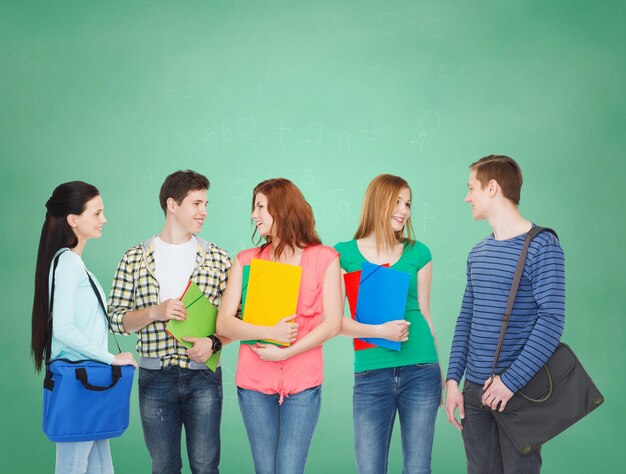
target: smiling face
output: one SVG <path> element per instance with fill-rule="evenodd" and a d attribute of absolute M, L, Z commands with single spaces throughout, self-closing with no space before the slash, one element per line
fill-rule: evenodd
<path fill-rule="evenodd" d="M 408 187 L 402 187 L 398 193 L 396 204 L 391 215 L 391 227 L 394 232 L 402 232 L 411 214 L 411 193 Z"/>
<path fill-rule="evenodd" d="M 472 171 L 468 183 L 468 192 L 464 200 L 470 204 L 472 209 L 472 217 L 476 220 L 486 219 L 488 211 L 490 207 L 492 193 L 491 188 L 491 183 L 488 183 L 483 187 L 482 183 L 476 178 L 476 171 Z"/>
<path fill-rule="evenodd" d="M 208 202 L 206 189 L 189 191 L 179 205 L 173 198 L 168 198 L 168 209 L 172 214 L 176 223 L 181 229 L 190 234 L 195 234 L 199 233 L 203 225 L 207 215 L 206 207 Z"/>
<path fill-rule="evenodd" d="M 274 220 L 268 210 L 268 199 L 264 194 L 259 192 L 255 196 L 254 209 L 251 216 L 255 223 L 258 233 L 263 237 L 271 236 L 273 227 Z"/>
<path fill-rule="evenodd" d="M 90 238 L 99 238 L 102 234 L 102 227 L 107 221 L 104 215 L 102 197 L 98 195 L 86 202 L 84 211 L 79 215 L 69 214 L 67 219 L 70 226 L 80 241 L 84 241 Z"/>

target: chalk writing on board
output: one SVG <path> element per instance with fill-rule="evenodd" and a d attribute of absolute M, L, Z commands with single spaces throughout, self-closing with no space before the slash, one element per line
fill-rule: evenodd
<path fill-rule="evenodd" d="M 204 146 L 204 151 L 218 151 L 218 144 L 219 138 L 217 133 L 214 129 L 210 128 L 204 130 L 203 135 L 201 142 Z"/>
<path fill-rule="evenodd" d="M 191 133 L 187 133 L 183 132 L 184 133 L 177 134 L 182 137 L 183 144 L 183 148 L 184 152 L 186 152 L 190 151 L 190 146 L 192 139 Z"/>
<path fill-rule="evenodd" d="M 410 68 L 409 77 L 413 79 L 434 78 L 441 80 L 449 79 L 453 78 L 458 79 L 465 79 L 469 77 L 470 69 L 469 65 L 459 65 L 447 63 L 437 63 L 433 64 L 429 63 L 418 63 L 420 64 L 415 64 Z"/>
<path fill-rule="evenodd" d="M 338 150 L 341 151 L 351 151 L 351 134 L 345 131 L 344 131 L 340 133 L 339 137 Z"/>
<path fill-rule="evenodd" d="M 162 92 L 166 93 L 166 95 L 171 96 L 176 90 L 171 86 L 171 82 L 172 81 L 168 80 L 162 90 Z"/>
<path fill-rule="evenodd" d="M 340 33 L 344 33 L 344 16 L 338 16 L 337 17 L 333 17 L 330 21 L 326 22 L 322 25 L 318 26 L 319 31 L 328 32 L 335 31 Z"/>
<path fill-rule="evenodd" d="M 431 221 L 435 219 L 435 208 L 431 204 L 427 203 L 422 203 L 421 206 L 423 214 L 422 213 L 423 223 L 423 232 L 425 236 L 428 232 L 427 229 Z"/>
<path fill-rule="evenodd" d="M 277 130 L 278 134 L 277 142 L 276 143 L 274 147 L 275 150 L 280 149 L 282 148 L 285 140 L 286 133 L 289 132 L 293 131 L 293 128 L 285 126 L 284 118 L 282 118 L 281 121 L 281 125 L 278 127 L 274 127 L 274 130 Z"/>
<path fill-rule="evenodd" d="M 433 110 L 428 110 L 422 113 L 417 123 L 415 137 L 411 140 L 411 144 L 418 145 L 420 153 L 422 153 L 428 137 L 436 132 L 441 125 L 441 117 L 439 113 Z"/>
<path fill-rule="evenodd" d="M 160 149 L 163 150 L 168 143 L 169 141 L 169 136 L 171 132 L 170 130 L 166 128 L 162 128 L 159 132 L 160 142 Z"/>
<path fill-rule="evenodd" d="M 314 175 L 315 169 L 306 169 L 304 170 L 303 179 L 303 184 L 310 184 L 314 182 L 315 181 L 315 177 Z"/>
<path fill-rule="evenodd" d="M 345 222 L 350 220 L 353 216 L 353 209 L 351 203 L 345 199 L 346 193 L 344 189 L 338 188 L 329 190 L 329 194 L 333 199 L 333 208 L 330 212 L 330 217 L 332 221 L 339 222 Z"/>
<path fill-rule="evenodd" d="M 396 29 L 399 21 L 396 14 L 392 13 L 385 12 L 381 12 L 377 14 L 376 31 L 388 35 L 397 33 Z"/>
<path fill-rule="evenodd" d="M 259 83 L 255 90 L 254 89 L 253 95 L 255 95 L 260 102 L 261 98 L 265 95 L 264 89 L 264 85 L 263 83 Z"/>
<path fill-rule="evenodd" d="M 241 137 L 245 140 L 252 141 L 256 141 L 256 120 L 252 117 L 244 117 L 239 120 L 239 133 Z"/>
<path fill-rule="evenodd" d="M 248 201 L 247 196 L 241 195 L 233 195 L 231 201 L 231 209 L 233 214 L 238 214 L 242 212 L 242 210 L 245 210 L 246 205 Z"/>
<path fill-rule="evenodd" d="M 307 132 L 307 137 L 299 143 L 317 145 L 317 148 L 320 149 L 322 148 L 322 128 L 321 124 L 317 123 L 312 123 L 308 125 Z"/>
<path fill-rule="evenodd" d="M 452 258 L 447 260 L 448 266 L 456 269 L 455 271 L 446 273 L 446 278 L 455 280 L 461 282 L 465 283 L 466 279 L 466 272 L 465 261 L 458 259 Z"/>
<path fill-rule="evenodd" d="M 424 37 L 431 39 L 435 39 L 443 35 L 444 31 L 443 21 L 438 17 L 434 15 L 423 15 L 421 23 L 421 31 Z"/>
<path fill-rule="evenodd" d="M 284 169 L 282 172 L 281 177 L 288 179 L 293 182 L 295 181 L 295 170 L 291 168 L 287 168 L 289 169 Z"/>
<path fill-rule="evenodd" d="M 223 142 L 231 142 L 232 140 L 232 130 L 231 128 L 227 126 L 225 122 L 221 122 L 221 138 Z"/>
<path fill-rule="evenodd" d="M 386 57 L 381 56 L 379 57 L 378 57 L 374 65 L 374 66 L 371 67 L 371 70 L 377 71 L 382 69 L 382 65 L 386 62 Z"/>

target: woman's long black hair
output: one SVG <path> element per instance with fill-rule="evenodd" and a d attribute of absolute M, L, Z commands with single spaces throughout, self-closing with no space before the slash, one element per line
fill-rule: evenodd
<path fill-rule="evenodd" d="M 84 211 L 87 202 L 100 194 L 97 188 L 87 183 L 80 181 L 72 181 L 57 186 L 46 204 L 47 211 L 43 225 L 39 245 L 36 266 L 34 295 L 32 315 L 32 329 L 31 348 L 35 363 L 36 370 L 40 372 L 44 359 L 44 353 L 48 338 L 48 329 L 47 325 L 49 298 L 49 274 L 52 258 L 58 250 L 64 247 L 73 248 L 78 244 L 78 239 L 66 220 L 69 214 L 80 215 Z"/>

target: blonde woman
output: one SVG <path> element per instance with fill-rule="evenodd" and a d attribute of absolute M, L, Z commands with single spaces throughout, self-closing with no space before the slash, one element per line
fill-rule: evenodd
<path fill-rule="evenodd" d="M 359 473 L 387 473 L 388 455 L 394 421 L 397 413 L 400 419 L 403 457 L 403 473 L 431 473 L 431 455 L 437 409 L 441 404 L 441 378 L 435 334 L 430 313 L 430 296 L 432 269 L 430 250 L 423 243 L 414 240 L 411 222 L 411 191 L 406 181 L 401 177 L 385 174 L 376 177 L 368 186 L 363 203 L 359 226 L 352 240 L 335 245 L 335 249 L 340 252 L 340 262 L 343 273 L 361 270 L 363 263 L 389 264 L 392 269 L 408 273 L 410 280 L 404 319 L 379 325 L 368 325 L 344 317 L 341 334 L 355 338 L 382 338 L 401 342 L 401 350 L 397 351 L 376 347 L 355 351 L 355 377 L 353 397 L 353 412 L 357 468 Z"/>

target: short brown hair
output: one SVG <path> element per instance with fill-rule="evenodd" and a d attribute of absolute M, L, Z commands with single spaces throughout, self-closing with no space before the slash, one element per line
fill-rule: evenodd
<path fill-rule="evenodd" d="M 509 157 L 504 155 L 490 155 L 484 157 L 470 165 L 470 170 L 475 171 L 477 180 L 479 180 L 483 189 L 488 183 L 492 179 L 498 182 L 504 196 L 516 205 L 519 205 L 523 179 L 521 170 L 516 161 Z"/>
<path fill-rule="evenodd" d="M 167 199 L 172 198 L 180 205 L 190 191 L 203 190 L 208 190 L 210 185 L 208 178 L 203 175 L 190 170 L 179 170 L 167 176 L 160 189 L 159 197 L 160 205 L 166 215 L 167 207 Z"/>
<path fill-rule="evenodd" d="M 404 188 L 411 190 L 406 180 L 398 176 L 387 174 L 381 174 L 373 179 L 368 186 L 363 201 L 359 225 L 353 239 L 359 239 L 367 236 L 375 232 L 377 250 L 383 249 L 392 249 L 397 242 L 405 242 L 412 245 L 415 241 L 410 215 L 405 223 L 406 239 L 401 231 L 394 232 L 390 223 L 400 190 Z"/>
<path fill-rule="evenodd" d="M 290 180 L 283 178 L 274 178 L 259 183 L 254 189 L 252 195 L 252 212 L 254 212 L 256 193 L 261 193 L 268 198 L 267 209 L 274 221 L 273 226 L 276 236 L 281 240 L 274 250 L 275 257 L 279 257 L 286 247 L 297 248 L 304 248 L 309 246 L 321 244 L 321 240 L 315 228 L 315 222 L 312 207 L 305 199 L 301 191 Z M 267 235 L 265 244 L 260 249 L 271 243 L 271 237 Z M 256 232 L 255 228 L 253 239 Z"/>

